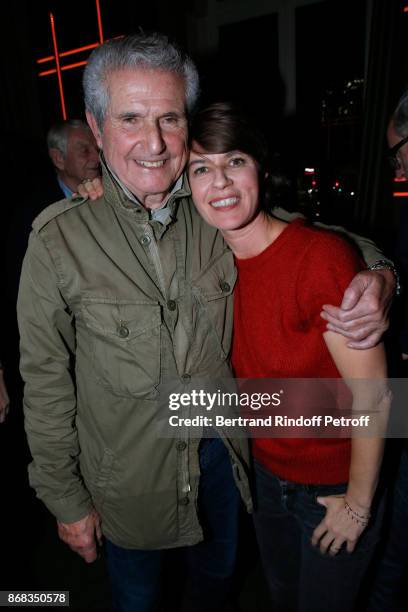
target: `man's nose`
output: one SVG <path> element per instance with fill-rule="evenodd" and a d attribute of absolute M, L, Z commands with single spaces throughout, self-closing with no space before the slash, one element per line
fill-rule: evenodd
<path fill-rule="evenodd" d="M 160 126 L 154 123 L 145 126 L 144 136 L 147 152 L 153 155 L 157 155 L 161 153 L 165 150 L 166 146 L 161 130 Z"/>
<path fill-rule="evenodd" d="M 218 188 L 218 189 L 222 189 L 231 184 L 232 180 L 228 174 L 227 169 L 223 168 L 218 168 L 215 170 L 214 185 L 214 186 Z"/>

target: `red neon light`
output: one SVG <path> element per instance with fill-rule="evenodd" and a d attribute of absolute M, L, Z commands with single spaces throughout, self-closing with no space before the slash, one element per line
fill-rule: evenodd
<path fill-rule="evenodd" d="M 56 69 L 50 69 L 52 70 L 45 71 L 38 73 L 38 76 L 41 77 L 47 76 L 51 74 L 55 74 L 56 73 Z"/>
<path fill-rule="evenodd" d="M 407 6 L 403 8 L 403 12 L 406 13 L 408 13 L 408 6 Z"/>
<path fill-rule="evenodd" d="M 394 176 L 393 181 L 397 183 L 402 182 L 406 182 L 407 180 L 407 178 L 405 177 L 395 177 Z"/>
<path fill-rule="evenodd" d="M 57 42 L 54 19 L 52 12 L 50 12 L 50 21 L 53 41 L 54 51 L 58 81 L 60 96 L 62 115 L 64 120 L 68 119 L 67 118 L 64 94 L 62 82 L 61 69 L 59 59 L 58 47 Z"/>
<path fill-rule="evenodd" d="M 393 195 L 395 197 L 408 197 L 408 192 L 394 192 Z"/>
<path fill-rule="evenodd" d="M 99 0 L 96 0 L 96 10 L 97 14 L 98 26 L 99 38 L 100 44 L 103 44 L 104 40 L 102 25 L 102 22 L 100 8 Z"/>
<path fill-rule="evenodd" d="M 54 56 L 52 55 L 53 56 L 49 56 L 36 60 L 36 63 L 40 64 L 43 63 L 53 60 L 54 60 Z"/>
<path fill-rule="evenodd" d="M 67 51 L 63 52 L 59 54 L 59 58 L 64 57 L 77 53 L 96 48 L 100 44 L 98 43 L 95 43 L 91 44 L 80 47 Z M 40 64 L 48 62 L 54 60 L 54 56 L 48 56 L 37 60 L 35 61 L 39 64 Z"/>
<path fill-rule="evenodd" d="M 36 64 L 43 64 L 48 62 L 55 61 L 55 68 L 43 71 L 37 75 L 41 77 L 57 74 L 60 97 L 62 115 L 65 120 L 67 117 L 65 101 L 62 78 L 62 71 L 69 70 L 86 65 L 87 61 L 81 61 L 61 66 L 59 59 L 61 58 L 93 49 L 104 43 L 104 39 L 100 6 L 100 0 L 96 0 L 96 9 L 98 26 L 99 42 L 86 45 L 73 49 L 59 53 L 58 48 L 54 17 L 52 12 L 49 13 L 52 37 L 53 41 L 54 55 L 47 56 L 36 60 Z M 112 40 L 123 38 L 123 34 L 113 38 Z"/>
<path fill-rule="evenodd" d="M 83 61 L 74 63 L 61 67 L 61 72 L 64 71 L 72 69 L 78 67 L 83 66 L 87 64 L 87 61 Z M 58 71 L 55 69 L 51 69 L 46 71 L 41 72 L 38 76 L 42 77 L 43 76 L 47 76 L 53 74 L 54 74 Z"/>

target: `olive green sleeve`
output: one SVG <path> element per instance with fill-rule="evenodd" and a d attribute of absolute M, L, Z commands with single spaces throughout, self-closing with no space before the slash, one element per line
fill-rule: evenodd
<path fill-rule="evenodd" d="M 350 232 L 340 226 L 327 225 L 319 222 L 315 222 L 314 225 L 323 229 L 331 230 L 343 235 L 346 238 L 356 244 L 362 254 L 367 266 L 369 266 L 380 260 L 384 260 L 389 261 L 391 265 L 393 262 L 386 257 L 373 241 L 369 239 Z M 277 207 L 273 209 L 273 214 L 275 216 L 283 221 L 289 222 L 296 218 L 302 217 L 302 213 L 291 213 L 282 208 Z"/>
<path fill-rule="evenodd" d="M 90 496 L 83 484 L 78 467 L 79 444 L 76 426 L 76 395 L 73 369 L 75 345 L 74 320 L 61 294 L 57 272 L 42 238 L 32 232 L 22 270 L 17 308 L 20 334 L 21 372 L 25 384 L 24 405 L 26 431 L 33 460 L 29 467 L 29 479 L 38 496 L 61 522 L 74 522 L 84 517 L 92 507 Z"/>

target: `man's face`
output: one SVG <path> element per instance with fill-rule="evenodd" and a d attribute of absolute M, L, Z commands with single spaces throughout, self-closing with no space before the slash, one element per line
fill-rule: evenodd
<path fill-rule="evenodd" d="M 75 191 L 79 183 L 86 179 L 91 179 L 96 178 L 99 174 L 99 154 L 96 142 L 90 129 L 79 127 L 69 129 L 67 144 L 67 152 L 63 162 L 63 167 L 59 173 L 63 181 L 71 188 Z"/>
<path fill-rule="evenodd" d="M 397 178 L 408 178 L 408 142 L 399 148 L 395 156 L 397 166 L 394 171 Z M 389 148 L 391 148 L 400 142 L 403 138 L 396 132 L 392 119 L 388 126 L 387 133 L 387 139 Z"/>
<path fill-rule="evenodd" d="M 160 206 L 174 183 L 182 173 L 187 160 L 187 121 L 185 111 L 185 88 L 183 79 L 176 74 L 155 70 L 126 69 L 110 73 L 108 80 L 109 104 L 101 133 L 93 116 L 88 113 L 88 120 L 108 164 L 122 182 L 140 201 L 146 208 L 156 208 Z"/>

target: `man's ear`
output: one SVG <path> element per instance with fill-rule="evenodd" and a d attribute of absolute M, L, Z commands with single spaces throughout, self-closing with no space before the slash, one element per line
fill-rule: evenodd
<path fill-rule="evenodd" d="M 60 171 L 64 171 L 65 167 L 65 158 L 63 154 L 59 149 L 55 148 L 50 148 L 48 151 L 49 155 L 54 166 Z"/>
<path fill-rule="evenodd" d="M 102 137 L 101 133 L 97 124 L 97 122 L 93 114 L 88 111 L 86 111 L 86 116 L 88 124 L 90 127 L 94 136 L 96 141 L 99 148 L 102 149 Z"/>

